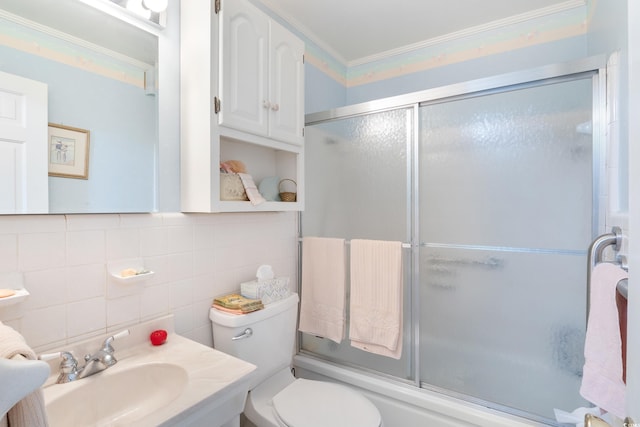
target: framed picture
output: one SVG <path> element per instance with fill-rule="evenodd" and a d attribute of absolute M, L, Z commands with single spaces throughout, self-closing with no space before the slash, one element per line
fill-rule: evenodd
<path fill-rule="evenodd" d="M 90 132 L 86 130 L 72 127 L 49 123 L 48 128 L 48 166 L 49 176 L 83 179 L 88 179 Z"/>

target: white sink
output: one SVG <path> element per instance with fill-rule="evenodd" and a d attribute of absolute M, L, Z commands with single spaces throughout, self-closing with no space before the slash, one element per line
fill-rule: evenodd
<path fill-rule="evenodd" d="M 165 363 L 149 363 L 112 371 L 112 375 L 95 375 L 72 384 L 59 385 L 60 388 L 69 387 L 69 391 L 58 396 L 47 402 L 47 413 L 51 427 L 64 426 L 129 425 L 174 401 L 184 390 L 188 381 L 188 376 L 185 370 L 177 365 Z"/>
<path fill-rule="evenodd" d="M 141 427 L 172 426 L 234 426 L 244 406 L 249 384 L 250 374 L 256 369 L 253 365 L 173 333 L 173 317 L 169 316 L 151 323 L 130 328 L 130 336 L 113 342 L 118 363 L 107 369 L 89 377 L 64 384 L 56 384 L 59 361 L 50 362 L 52 374 L 43 389 L 44 398 L 50 427 L 131 426 Z M 66 351 L 71 350 L 80 362 L 85 353 L 97 348 L 105 337 L 98 337 L 89 343 L 85 342 L 59 349 Z M 151 345 L 148 340 L 149 332 L 160 328 L 168 330 L 169 334 L 166 344 L 158 346 Z"/>

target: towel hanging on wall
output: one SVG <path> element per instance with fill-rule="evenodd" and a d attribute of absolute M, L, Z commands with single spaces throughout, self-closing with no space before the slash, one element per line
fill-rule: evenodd
<path fill-rule="evenodd" d="M 617 291 L 616 286 L 620 280 L 628 277 L 628 273 L 618 266 L 610 263 L 603 262 L 596 265 L 592 270 L 590 288 L 590 306 L 584 352 L 585 362 L 580 394 L 588 401 L 620 418 L 624 417 L 625 408 L 625 385 L 623 380 L 622 353 L 622 343 L 616 299 Z"/>
<path fill-rule="evenodd" d="M 338 344 L 344 339 L 346 311 L 345 301 L 345 240 L 336 238 L 304 237 L 302 243 L 302 269 L 301 300 L 299 330 L 305 333 L 330 339 Z"/>
<path fill-rule="evenodd" d="M 349 334 L 352 346 L 370 352 L 398 359 L 402 355 L 403 303 L 402 249 L 402 242 L 365 240 L 351 240 L 351 262 L 350 323 Z"/>
<path fill-rule="evenodd" d="M 7 416 L 9 425 L 13 427 L 48 427 L 48 421 L 44 403 L 44 399 L 41 388 L 37 389 L 18 402 L 8 411 Z M 10 327 L 0 322 L 0 358 L 15 360 L 17 364 L 23 358 L 36 361 L 37 357 L 35 353 L 27 344 L 22 335 Z M 27 386 L 29 381 L 24 380 L 20 386 Z"/>

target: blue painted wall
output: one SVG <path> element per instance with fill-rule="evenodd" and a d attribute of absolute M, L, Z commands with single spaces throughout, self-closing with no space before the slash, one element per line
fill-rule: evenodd
<path fill-rule="evenodd" d="M 323 111 L 340 106 L 348 105 L 347 98 L 347 88 L 311 64 L 307 63 L 305 65 L 305 112 L 307 113 Z"/>
<path fill-rule="evenodd" d="M 574 37 L 551 43 L 538 45 L 517 50 L 456 63 L 368 84 L 354 86 L 347 90 L 347 105 L 444 86 L 521 70 L 529 69 L 544 65 L 563 62 L 583 58 L 586 54 L 586 45 L 584 37 Z"/>
<path fill-rule="evenodd" d="M 588 5 L 571 9 L 552 15 L 537 18 L 503 28 L 495 29 L 425 47 L 421 49 L 376 61 L 348 66 L 343 73 L 331 56 L 307 40 L 307 56 L 313 56 L 306 63 L 306 112 L 311 113 L 338 107 L 467 81 L 550 64 L 570 61 L 588 56 L 587 41 L 587 25 L 590 9 Z M 325 66 L 327 73 L 320 69 L 318 64 Z"/>
<path fill-rule="evenodd" d="M 50 213 L 117 212 L 148 212 L 154 210 L 157 134 L 157 100 L 155 96 L 146 95 L 144 89 L 64 64 L 0 45 L 0 70 L 48 84 L 49 122 L 84 129 L 90 131 L 89 180 L 55 177 L 49 177 Z"/>

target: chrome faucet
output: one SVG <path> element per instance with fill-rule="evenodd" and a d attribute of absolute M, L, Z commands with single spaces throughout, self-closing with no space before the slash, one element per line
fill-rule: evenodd
<path fill-rule="evenodd" d="M 77 365 L 77 361 L 74 357 L 70 352 L 63 351 L 59 353 L 62 360 L 60 364 L 59 373 L 56 383 L 61 384 L 73 381 L 77 379 L 79 374 Z M 41 359 L 46 360 L 46 358 L 41 356 Z"/>
<path fill-rule="evenodd" d="M 129 335 L 129 330 L 125 330 L 105 339 L 100 350 L 93 354 L 88 354 L 84 356 L 85 364 L 82 368 L 78 368 L 78 363 L 74 356 L 69 352 L 65 351 L 48 355 L 39 356 L 42 360 L 46 360 L 56 356 L 62 358 L 60 365 L 60 372 L 56 383 L 61 384 L 88 377 L 102 371 L 107 369 L 117 363 L 117 359 L 114 356 L 114 349 L 111 344 L 116 339 Z"/>
<path fill-rule="evenodd" d="M 117 363 L 117 360 L 114 356 L 114 349 L 111 344 L 115 338 L 111 336 L 104 341 L 100 350 L 93 354 L 87 354 L 84 356 L 85 364 L 78 374 L 78 379 L 81 379 L 102 371 Z"/>

